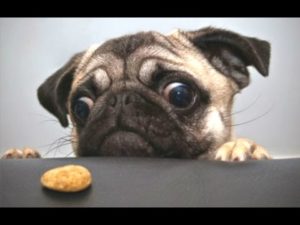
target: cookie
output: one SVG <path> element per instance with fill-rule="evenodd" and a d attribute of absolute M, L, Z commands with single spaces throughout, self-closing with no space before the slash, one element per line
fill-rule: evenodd
<path fill-rule="evenodd" d="M 78 165 L 65 165 L 67 166 L 58 167 L 47 171 L 42 175 L 41 180 L 42 186 L 43 186 L 49 189 L 62 192 L 75 192 L 83 190 L 90 186 L 92 182 L 92 178 L 91 174 L 88 169 L 82 166 Z"/>

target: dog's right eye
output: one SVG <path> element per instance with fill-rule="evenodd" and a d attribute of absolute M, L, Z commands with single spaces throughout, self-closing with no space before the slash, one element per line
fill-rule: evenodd
<path fill-rule="evenodd" d="M 86 120 L 89 115 L 91 109 L 94 103 L 93 100 L 87 97 L 79 97 L 74 103 L 73 108 L 73 112 L 76 117 L 82 122 Z"/>

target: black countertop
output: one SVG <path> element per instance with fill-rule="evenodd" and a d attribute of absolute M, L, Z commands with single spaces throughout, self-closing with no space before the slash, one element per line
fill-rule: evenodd
<path fill-rule="evenodd" d="M 141 158 L 108 158 L 93 157 L 89 158 L 67 158 L 12 160 L 0 160 L 0 207 L 94 207 L 109 207 L 120 206 L 124 207 L 155 206 L 187 207 L 200 206 L 204 207 L 217 206 L 249 207 L 256 206 L 300 206 L 300 158 L 289 159 L 258 161 L 249 161 L 242 163 L 228 163 L 211 161 Z M 67 164 L 79 164 L 85 166 L 91 171 L 93 178 L 92 186 L 87 190 L 77 193 L 59 193 L 42 188 L 40 182 L 41 175 L 48 169 Z"/>

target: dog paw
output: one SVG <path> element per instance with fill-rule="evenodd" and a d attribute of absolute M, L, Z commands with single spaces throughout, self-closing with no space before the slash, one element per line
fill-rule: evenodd
<path fill-rule="evenodd" d="M 33 158 L 39 158 L 41 157 L 38 151 L 35 150 L 30 148 L 25 148 L 22 150 L 14 148 L 12 149 L 6 150 L 1 158 L 2 159 L 16 159 Z"/>
<path fill-rule="evenodd" d="M 248 139 L 241 138 L 233 141 L 228 142 L 222 145 L 216 152 L 215 156 L 215 160 L 226 161 L 244 161 L 250 159 L 258 160 L 267 159 L 271 159 L 271 157 L 268 153 L 263 147 Z"/>

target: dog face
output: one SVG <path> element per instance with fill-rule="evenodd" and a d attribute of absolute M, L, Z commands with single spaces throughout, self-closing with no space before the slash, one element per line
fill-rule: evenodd
<path fill-rule="evenodd" d="M 50 112 L 58 118 L 62 126 L 68 126 L 68 114 L 73 125 L 72 142 L 75 153 L 79 156 L 141 156 L 162 157 L 195 158 L 201 156 L 208 157 L 221 145 L 231 139 L 231 111 L 234 95 L 249 84 L 249 74 L 246 66 L 254 66 L 262 75 L 267 76 L 270 56 L 270 46 L 268 42 L 253 38 L 242 36 L 233 32 L 209 27 L 191 32 L 177 31 L 165 36 L 156 32 L 143 32 L 110 40 L 101 45 L 93 45 L 86 51 L 77 54 L 64 66 L 45 81 L 38 89 L 38 97 L 41 104 Z"/>

